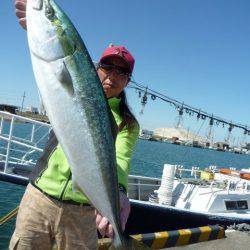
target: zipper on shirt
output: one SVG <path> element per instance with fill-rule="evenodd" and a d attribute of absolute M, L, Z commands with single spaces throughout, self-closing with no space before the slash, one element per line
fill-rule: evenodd
<path fill-rule="evenodd" d="M 64 186 L 60 196 L 59 199 L 60 200 L 62 201 L 63 196 L 66 189 L 66 187 L 67 187 L 72 175 L 71 171 L 70 174 L 71 175 L 69 175 L 65 185 Z"/>

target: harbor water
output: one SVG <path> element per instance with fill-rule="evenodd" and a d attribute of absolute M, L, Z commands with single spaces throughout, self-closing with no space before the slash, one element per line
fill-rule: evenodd
<path fill-rule="evenodd" d="M 191 168 L 193 166 L 200 167 L 201 169 L 211 165 L 215 165 L 219 167 L 232 167 L 238 169 L 250 167 L 250 155 L 243 155 L 226 152 L 220 152 L 212 150 L 196 148 L 185 146 L 175 145 L 168 143 L 142 140 L 138 140 L 133 156 L 131 164 L 131 174 L 153 177 L 161 177 L 164 163 L 183 165 L 187 168 Z M 0 218 L 18 206 L 25 188 L 23 187 L 11 184 L 0 182 Z M 7 249 L 10 238 L 15 226 L 15 217 L 10 222 L 0 227 L 0 249 Z"/>

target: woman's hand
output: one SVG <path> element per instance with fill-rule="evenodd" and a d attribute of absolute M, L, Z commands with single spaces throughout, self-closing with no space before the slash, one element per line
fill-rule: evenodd
<path fill-rule="evenodd" d="M 104 217 L 96 211 L 96 224 L 97 228 L 102 236 L 106 236 L 110 238 L 113 238 L 114 236 L 114 231 L 112 225 L 111 225 L 106 217 Z M 126 224 L 130 211 L 130 203 L 125 193 L 120 191 L 120 219 L 121 225 L 123 232 L 125 229 Z"/>
<path fill-rule="evenodd" d="M 20 25 L 25 29 L 27 29 L 26 22 L 26 8 L 27 0 L 15 0 L 16 16 L 18 17 Z"/>

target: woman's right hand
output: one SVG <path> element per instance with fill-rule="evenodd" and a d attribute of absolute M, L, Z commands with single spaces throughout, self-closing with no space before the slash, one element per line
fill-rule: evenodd
<path fill-rule="evenodd" d="M 26 22 L 26 8 L 27 0 L 15 0 L 16 16 L 18 17 L 20 25 L 25 29 L 27 29 Z"/>

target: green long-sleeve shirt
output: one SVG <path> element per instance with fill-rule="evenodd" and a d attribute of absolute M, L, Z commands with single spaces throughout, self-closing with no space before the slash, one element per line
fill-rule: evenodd
<path fill-rule="evenodd" d="M 47 145 L 48 150 L 47 151 L 40 162 L 40 165 L 44 165 L 44 169 L 36 179 L 34 183 L 37 187 L 46 193 L 58 199 L 63 200 L 72 200 L 79 203 L 88 203 L 88 199 L 82 192 L 72 189 L 72 177 L 70 169 L 65 155 L 60 145 L 56 142 L 50 142 L 55 145 Z M 135 125 L 131 131 L 128 131 L 126 126 L 117 134 L 116 143 L 115 142 L 118 179 L 119 184 L 123 185 L 127 190 L 127 178 L 130 171 L 130 162 L 133 150 L 137 139 L 139 134 L 139 126 L 136 122 Z M 122 122 L 122 118 L 120 115 L 119 107 L 120 99 L 116 98 L 109 99 L 109 104 L 113 115 L 118 126 Z"/>

